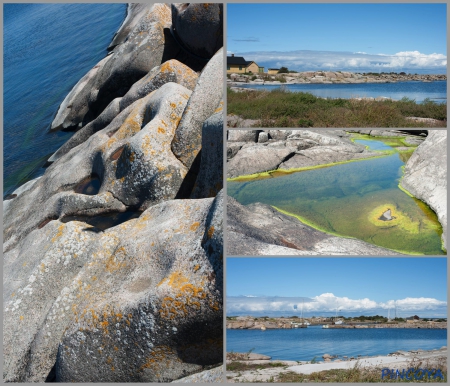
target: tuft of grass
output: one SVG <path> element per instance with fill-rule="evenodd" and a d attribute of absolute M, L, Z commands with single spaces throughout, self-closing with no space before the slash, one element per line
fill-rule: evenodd
<path fill-rule="evenodd" d="M 441 121 L 437 126 L 446 128 L 447 110 L 447 105 L 427 100 L 420 104 L 412 100 L 405 98 L 399 101 L 386 100 L 382 101 L 375 101 L 348 99 L 325 99 L 317 97 L 309 93 L 291 92 L 282 88 L 277 88 L 270 91 L 253 91 L 235 92 L 228 88 L 227 93 L 227 108 L 229 114 L 235 114 L 245 119 L 253 119 L 260 120 L 257 127 L 338 127 L 342 128 L 349 127 L 427 127 L 426 123 L 404 119 L 411 116 L 436 119 Z"/>

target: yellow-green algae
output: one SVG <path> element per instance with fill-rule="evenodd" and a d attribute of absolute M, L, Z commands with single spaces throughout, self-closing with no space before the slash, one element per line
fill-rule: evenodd
<path fill-rule="evenodd" d="M 237 181 L 241 182 L 271 178 L 294 173 L 318 169 L 326 168 L 338 165 L 345 164 L 353 162 L 361 161 L 373 159 L 384 157 L 396 153 L 393 151 L 385 151 L 382 155 L 349 160 L 330 163 L 318 165 L 309 166 L 297 168 L 285 169 L 277 169 L 254 174 L 244 175 L 232 178 L 227 178 L 227 181 Z"/>
<path fill-rule="evenodd" d="M 266 178 L 242 181 L 230 181 L 228 185 L 229 194 L 242 203 L 261 202 L 271 205 L 281 212 L 295 217 L 300 221 L 316 229 L 329 234 L 360 239 L 385 248 L 408 254 L 442 254 L 441 227 L 434 212 L 424 203 L 399 189 L 399 181 L 403 174 L 403 163 L 399 153 L 366 159 L 362 162 L 346 162 L 335 165 L 322 165 L 304 170 L 300 173 L 290 172 L 266 172 Z M 377 226 L 369 221 L 369 212 L 374 211 L 380 216 L 389 205 L 403 215 L 403 221 L 397 221 L 398 225 L 386 227 Z M 377 141 L 369 137 L 369 141 Z"/>

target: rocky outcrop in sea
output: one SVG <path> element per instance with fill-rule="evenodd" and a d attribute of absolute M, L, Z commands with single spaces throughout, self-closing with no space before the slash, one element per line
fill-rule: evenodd
<path fill-rule="evenodd" d="M 447 80 L 446 74 L 417 74 L 395 73 L 357 73 L 342 71 L 305 71 L 296 73 L 283 73 L 269 76 L 266 74 L 263 76 L 259 74 L 250 75 L 240 74 L 230 74 L 228 81 L 230 83 L 253 83 L 257 84 L 268 83 L 280 83 L 280 78 L 284 83 L 295 84 L 303 84 L 314 83 L 319 84 L 352 83 L 356 84 L 361 83 L 392 83 L 408 81 L 428 82 L 439 81 L 443 81 Z"/>
<path fill-rule="evenodd" d="M 76 134 L 49 159 L 50 165 L 44 175 L 21 186 L 4 203 L 4 316 L 3 327 L 4 369 L 3 380 L 7 382 L 169 382 L 222 364 L 223 232 L 222 162 L 223 98 L 222 4 L 130 4 L 126 19 L 109 47 L 110 52 L 77 83 L 61 104 L 51 126 L 51 130 L 71 130 Z"/>

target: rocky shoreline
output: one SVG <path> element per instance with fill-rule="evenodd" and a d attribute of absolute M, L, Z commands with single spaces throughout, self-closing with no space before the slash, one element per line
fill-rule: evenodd
<path fill-rule="evenodd" d="M 423 82 L 446 81 L 448 76 L 444 74 L 437 75 L 427 74 L 385 73 L 381 74 L 373 73 L 357 73 L 342 71 L 306 71 L 297 73 L 284 73 L 270 76 L 257 74 L 248 75 L 242 74 L 230 74 L 227 83 L 231 86 L 238 86 L 242 83 L 255 84 L 348 84 L 371 83 L 393 83 L 410 81 Z"/>
<path fill-rule="evenodd" d="M 340 130 L 229 130 L 227 146 L 227 178 L 249 178 L 272 171 L 301 170 L 326 165 L 379 156 L 379 153 L 368 151 L 365 147 L 351 142 L 345 132 Z M 227 206 L 228 254 L 237 256 L 260 255 L 397 255 L 398 253 L 356 239 L 333 236 L 315 229 L 290 216 L 281 213 L 268 205 L 257 203 L 244 206 L 228 196 Z M 444 250 L 446 246 L 446 201 L 444 193 L 448 187 L 445 176 L 447 172 L 446 157 L 446 131 L 430 130 L 427 138 L 408 133 L 422 134 L 423 130 L 415 131 L 351 130 L 377 137 L 407 137 L 403 140 L 410 145 L 420 145 L 406 164 L 404 178 L 400 181 L 404 189 L 411 192 L 420 191 L 417 197 L 424 201 L 436 212 L 444 230 L 442 237 Z M 409 151 L 408 147 L 398 150 Z"/>
<path fill-rule="evenodd" d="M 76 132 L 50 159 L 44 175 L 21 186 L 4 201 L 4 277 L 3 288 L 4 310 L 3 332 L 4 362 L 3 381 L 8 382 L 168 382 L 207 370 L 198 379 L 212 381 L 220 378 L 220 370 L 208 370 L 223 363 L 222 277 L 223 235 L 222 159 L 223 149 L 223 8 L 222 4 L 129 4 L 126 18 L 108 48 L 109 53 L 76 84 L 61 104 L 50 129 Z"/>
<path fill-rule="evenodd" d="M 380 370 L 379 376 L 381 380 L 381 371 L 383 368 L 407 370 L 418 365 L 430 369 L 438 367 L 446 367 L 447 357 L 447 347 L 445 346 L 439 349 L 429 350 L 423 350 L 397 351 L 387 355 L 369 356 L 358 355 L 353 357 L 339 356 L 333 356 L 326 354 L 322 355 L 323 362 L 319 361 L 315 362 L 308 361 L 274 360 L 270 357 L 264 355 L 253 353 L 227 353 L 227 366 L 231 364 L 240 363 L 251 366 L 254 365 L 260 368 L 252 368 L 248 370 L 232 371 L 227 368 L 226 374 L 228 383 L 245 382 L 277 382 L 280 375 L 292 372 L 299 374 L 310 374 L 322 371 L 341 369 L 352 369 L 357 367 L 363 370 Z"/>

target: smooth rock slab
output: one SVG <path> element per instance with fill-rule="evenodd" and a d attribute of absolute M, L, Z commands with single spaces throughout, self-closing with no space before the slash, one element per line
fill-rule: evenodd
<path fill-rule="evenodd" d="M 210 60 L 203 70 L 198 80 L 195 88 L 184 111 L 171 144 L 173 154 L 188 168 L 190 168 L 201 148 L 202 127 L 205 120 L 211 116 L 219 106 L 223 96 L 223 51 L 221 48 Z"/>
<path fill-rule="evenodd" d="M 447 216 L 447 132 L 444 130 L 428 130 L 428 136 L 424 142 L 419 145 L 405 165 L 404 175 L 400 182 L 401 186 L 409 192 L 415 197 L 427 203 L 436 213 L 443 229 L 442 239 L 444 248 L 446 248 Z"/>
<path fill-rule="evenodd" d="M 221 257 L 223 253 L 221 243 L 208 244 L 214 235 L 210 228 L 213 223 L 219 228 L 222 221 L 219 199 L 168 201 L 152 207 L 138 218 L 119 225 L 103 233 L 92 232 L 89 225 L 76 221 L 64 224 L 54 220 L 45 227 L 29 234 L 16 248 L 5 254 L 4 302 L 5 306 L 4 331 L 4 381 L 42 382 L 55 364 L 56 381 L 95 382 L 138 382 L 170 381 L 200 370 L 205 366 L 222 362 L 222 314 Z"/>
<path fill-rule="evenodd" d="M 280 213 L 268 205 L 257 203 L 244 206 L 231 197 L 227 198 L 228 255 L 237 256 L 280 255 L 380 255 L 401 255 L 390 250 L 372 245 L 361 240 L 332 236 L 314 229 L 302 223 L 293 217 Z"/>
<path fill-rule="evenodd" d="M 294 148 L 271 148 L 264 146 L 255 145 L 250 147 L 243 148 L 239 150 L 235 157 L 228 162 L 227 170 L 228 178 L 234 178 L 240 176 L 254 174 L 277 169 L 282 162 L 288 157 L 295 153 L 296 149 Z"/>
<path fill-rule="evenodd" d="M 167 4 L 153 4 L 150 10 L 143 12 L 144 16 L 140 17 L 133 30 L 128 35 L 126 41 L 116 47 L 111 55 L 102 60 L 77 83 L 61 104 L 51 126 L 51 130 L 80 128 L 97 117 L 112 100 L 125 94 L 133 84 L 155 67 L 161 64 L 163 58 L 165 38 L 164 29 L 171 26 L 171 10 Z"/>

